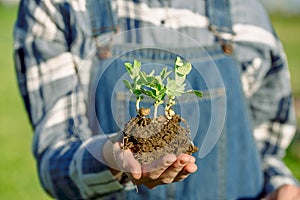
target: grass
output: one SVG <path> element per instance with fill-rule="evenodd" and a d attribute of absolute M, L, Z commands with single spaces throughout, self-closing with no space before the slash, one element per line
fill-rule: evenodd
<path fill-rule="evenodd" d="M 31 147 L 32 131 L 27 118 L 23 104 L 18 91 L 12 57 L 13 47 L 12 39 L 13 27 L 13 23 L 16 17 L 17 7 L 4 7 L 0 5 L 0 22 L 1 26 L 0 37 L 0 92 L 1 96 L 0 101 L 0 165 L 0 199 L 45 200 L 50 199 L 42 190 L 38 180 L 35 163 L 31 153 Z M 300 79 L 297 77 L 300 73 L 300 69 L 298 65 L 300 58 L 297 54 L 300 52 L 300 39 L 299 35 L 300 31 L 300 18 L 294 17 L 287 18 L 285 17 L 274 15 L 272 19 L 274 26 L 282 40 L 288 56 L 292 77 L 293 93 L 300 97 Z M 299 150 L 299 139 L 292 144 L 287 153 L 286 161 L 288 165 L 299 179 L 300 175 L 299 165 L 300 161 Z"/>
<path fill-rule="evenodd" d="M 13 23 L 16 17 L 16 7 L 4 7 L 0 5 L 0 22 L 1 26 L 0 37 L 0 82 L 1 80 L 0 91 L 1 96 L 0 101 L 0 165 L 0 199 L 45 200 L 50 199 L 41 189 L 37 176 L 35 164 L 31 151 L 31 145 L 32 131 L 29 125 L 22 101 L 21 100 L 17 87 L 12 57 L 13 47 L 12 39 L 13 27 Z"/>
<path fill-rule="evenodd" d="M 300 30 L 300 16 L 291 16 L 275 15 L 271 15 L 270 17 L 274 27 L 277 33 L 283 44 L 283 46 L 287 55 L 291 76 L 291 80 L 293 93 L 297 101 L 300 101 L 300 81 L 299 77 L 300 73 L 300 59 L 299 55 L 300 49 L 300 36 L 299 38 Z M 294 140 L 288 149 L 286 157 L 284 159 L 288 166 L 293 172 L 296 177 L 300 180 L 300 111 L 298 106 L 297 108 L 298 120 L 298 130 Z"/>
<path fill-rule="evenodd" d="M 289 148 L 288 147 L 287 153 L 284 159 L 284 160 L 287 164 L 287 165 L 291 170 L 293 172 L 294 176 L 298 178 L 299 181 L 300 179 L 300 143 L 299 131 L 296 137 L 293 141 Z"/>
<path fill-rule="evenodd" d="M 299 36 L 300 32 L 300 16 L 291 16 L 275 15 L 271 15 L 271 20 L 276 31 L 283 44 L 283 46 L 286 52 L 288 60 L 290 70 L 291 74 L 292 87 L 294 95 L 298 97 L 300 97 L 300 81 L 299 77 L 300 73 L 300 58 L 299 54 L 300 50 L 300 40 Z"/>

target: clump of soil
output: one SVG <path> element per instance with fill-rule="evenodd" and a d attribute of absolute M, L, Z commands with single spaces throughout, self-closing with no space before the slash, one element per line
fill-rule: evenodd
<path fill-rule="evenodd" d="M 190 131 L 185 120 L 178 115 L 175 115 L 170 119 L 164 116 L 159 116 L 155 118 L 147 118 L 139 116 L 133 118 L 128 122 L 127 122 L 123 131 L 124 137 L 124 149 L 130 149 L 134 154 L 134 156 L 140 163 L 145 164 L 149 163 L 160 157 L 170 153 L 177 155 L 184 153 L 191 154 L 199 149 L 193 145 L 190 135 Z M 186 127 L 181 126 L 182 123 L 186 125 Z"/>

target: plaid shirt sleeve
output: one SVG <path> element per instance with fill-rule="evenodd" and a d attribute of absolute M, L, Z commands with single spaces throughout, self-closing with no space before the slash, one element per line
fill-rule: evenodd
<path fill-rule="evenodd" d="M 255 7 L 244 8 L 240 7 L 235 11 L 236 15 L 234 30 L 236 34 L 234 37 L 236 54 L 237 58 L 241 63 L 241 78 L 244 92 L 248 102 L 250 114 L 253 120 L 254 135 L 261 158 L 265 181 L 264 192 L 269 193 L 285 184 L 300 185 L 283 161 L 286 149 L 292 140 L 296 130 L 296 122 L 290 83 L 290 77 L 286 57 L 281 43 L 276 35 L 264 10 L 259 6 L 254 3 Z M 242 22 L 238 22 L 238 15 L 244 15 L 243 11 L 249 13 L 249 19 Z"/>
<path fill-rule="evenodd" d="M 15 63 L 20 91 L 23 97 L 30 120 L 34 130 L 33 151 L 38 165 L 39 177 L 43 187 L 50 195 L 58 199 L 88 199 L 106 195 L 119 190 L 123 189 L 123 185 L 118 182 L 105 165 L 98 161 L 102 159 L 101 154 L 97 159 L 90 153 L 91 149 L 100 154 L 102 145 L 107 139 L 104 135 L 93 136 L 88 125 L 84 95 L 82 89 L 77 85 L 78 77 L 75 60 L 81 59 L 71 52 L 70 48 L 76 29 L 69 15 L 70 6 L 62 1 L 43 1 L 21 0 L 18 16 L 15 26 L 14 35 Z"/>
<path fill-rule="evenodd" d="M 290 84 L 290 77 L 285 56 L 282 49 L 278 52 L 271 50 L 264 56 L 268 56 L 268 62 L 263 64 L 269 65 L 261 77 L 253 86 L 258 83 L 260 83 L 252 94 L 248 92 L 249 98 L 249 104 L 253 119 L 254 125 L 254 134 L 260 154 L 262 158 L 262 166 L 264 171 L 265 181 L 265 192 L 269 193 L 283 185 L 286 184 L 298 185 L 299 184 L 282 160 L 285 155 L 286 149 L 290 143 L 295 133 L 296 128 L 295 123 L 295 116 Z M 243 74 L 245 79 L 251 79 L 251 75 L 247 74 Z M 254 60 L 251 67 L 255 66 L 255 61 L 259 63 L 258 60 Z"/>

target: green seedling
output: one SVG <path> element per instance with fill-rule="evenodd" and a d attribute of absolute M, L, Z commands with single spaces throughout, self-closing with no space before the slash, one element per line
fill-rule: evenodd
<path fill-rule="evenodd" d="M 155 75 L 154 69 L 151 73 L 147 74 L 143 71 L 141 71 L 141 62 L 134 60 L 133 64 L 129 63 L 125 63 L 126 69 L 132 81 L 124 80 L 123 81 L 125 85 L 130 91 L 130 92 L 136 96 L 136 110 L 139 114 L 139 105 L 144 96 L 148 96 L 154 100 L 154 118 L 157 117 L 157 110 L 159 105 L 163 104 L 165 98 L 168 97 L 168 102 L 165 107 L 165 113 L 168 118 L 172 117 L 175 113 L 172 111 L 171 107 L 176 104 L 176 98 L 184 94 L 190 93 L 194 94 L 199 97 L 202 97 L 202 93 L 197 90 L 191 90 L 185 91 L 185 83 L 186 77 L 190 72 L 192 68 L 191 63 L 183 61 L 180 57 L 177 57 L 174 66 L 173 71 L 168 71 L 167 67 L 163 68 L 159 75 Z M 175 74 L 174 79 L 169 77 L 172 72 Z"/>

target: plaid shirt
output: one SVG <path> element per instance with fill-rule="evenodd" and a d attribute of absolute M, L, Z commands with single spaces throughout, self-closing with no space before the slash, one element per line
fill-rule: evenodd
<path fill-rule="evenodd" d="M 87 67 L 83 70 L 79 70 L 80 63 L 87 57 L 89 50 L 95 46 L 91 29 L 85 0 L 41 0 L 37 1 L 27 0 L 21 0 L 18 18 L 16 22 L 14 36 L 15 60 L 19 86 L 34 130 L 33 151 L 38 163 L 39 177 L 44 188 L 51 196 L 61 199 L 71 199 L 101 197 L 113 192 L 124 189 L 125 186 L 119 183 L 110 172 L 106 166 L 102 164 L 95 158 L 85 149 L 89 146 L 93 147 L 95 151 L 101 152 L 101 148 L 106 139 L 103 135 L 94 136 L 88 118 L 86 100 L 91 68 Z M 295 132 L 295 119 L 290 84 L 290 77 L 284 52 L 262 8 L 256 3 L 251 3 L 252 9 L 242 7 L 242 0 L 232 0 L 233 29 L 235 34 L 232 38 L 237 59 L 241 64 L 241 78 L 244 90 L 253 119 L 254 133 L 262 160 L 265 177 L 265 189 L 268 193 L 284 184 L 297 184 L 290 171 L 282 161 L 286 149 L 292 139 Z M 155 12 L 159 13 L 163 9 L 155 5 L 148 5 L 149 1 L 141 2 L 138 8 L 143 9 L 140 13 L 136 10 L 130 11 L 131 7 L 138 3 L 134 1 L 119 0 L 112 4 L 120 7 L 118 13 L 120 19 L 136 19 L 150 26 L 163 26 L 176 29 L 192 27 L 201 31 L 207 29 L 207 19 L 203 10 L 193 15 L 198 21 L 187 21 L 183 18 L 172 24 L 160 24 L 159 15 L 153 17 Z M 239 21 L 239 15 L 247 13 L 250 18 L 244 21 Z M 251 20 L 253 15 L 261 15 L 260 22 Z M 182 12 L 180 8 L 173 8 L 172 12 Z M 205 1 L 199 1 L 203 6 Z"/>

